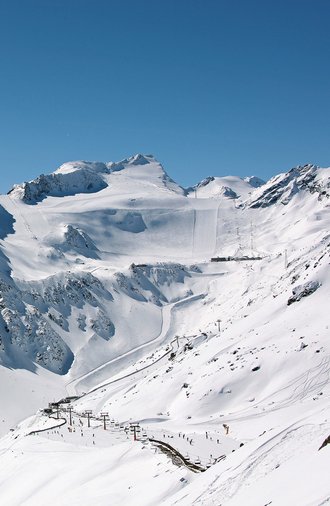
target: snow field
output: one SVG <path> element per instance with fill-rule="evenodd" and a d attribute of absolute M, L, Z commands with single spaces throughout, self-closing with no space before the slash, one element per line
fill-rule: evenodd
<path fill-rule="evenodd" d="M 174 183 L 152 157 L 138 156 L 115 164 L 67 163 L 52 176 L 15 189 L 9 196 L 0 196 L 2 227 L 0 349 L 3 417 L 2 434 L 15 426 L 18 421 L 68 394 L 86 393 L 73 403 L 76 413 L 90 408 L 97 415 L 104 411 L 121 423 L 138 420 L 149 436 L 164 442 L 206 465 L 223 454 L 227 457 L 198 475 L 175 465 L 169 457 L 114 430 L 104 431 L 101 426 L 81 427 L 75 414 L 75 432 L 69 432 L 67 425 L 32 436 L 27 434 L 52 422 L 38 415 L 28 419 L 0 440 L 1 500 L 5 506 L 27 505 L 38 506 L 55 499 L 58 504 L 140 505 L 225 505 L 320 506 L 330 500 L 327 466 L 329 445 L 319 451 L 322 442 L 329 436 L 330 360 L 328 305 L 330 290 L 329 270 L 330 222 L 328 198 L 329 170 L 306 166 L 281 175 L 256 189 L 251 181 L 234 178 L 212 178 L 186 192 Z M 210 262 L 212 256 L 260 257 L 252 260 Z M 99 185 L 91 193 L 85 183 L 95 176 Z M 71 350 L 61 356 L 50 350 L 55 341 L 61 350 Z M 80 182 L 74 191 L 71 183 Z"/>

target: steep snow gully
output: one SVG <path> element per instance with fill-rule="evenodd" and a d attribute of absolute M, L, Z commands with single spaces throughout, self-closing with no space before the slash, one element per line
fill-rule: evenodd
<path fill-rule="evenodd" d="M 330 503 L 329 461 L 330 455 L 330 353 L 328 303 L 330 295 L 330 169 L 309 165 L 296 167 L 265 182 L 253 177 L 209 177 L 192 188 L 184 189 L 169 177 L 160 163 L 152 155 L 136 155 L 118 162 L 68 162 L 53 173 L 16 186 L 0 199 L 0 371 L 2 414 L 0 421 L 0 498 L 5 506 L 42 506 L 55 499 L 58 505 L 165 506 L 319 506 Z"/>

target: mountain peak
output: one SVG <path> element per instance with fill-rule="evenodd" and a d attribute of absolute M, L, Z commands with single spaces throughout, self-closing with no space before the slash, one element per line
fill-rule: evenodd
<path fill-rule="evenodd" d="M 153 155 L 146 155 L 138 153 L 127 158 L 125 158 L 117 162 L 111 162 L 107 163 L 107 166 L 111 172 L 122 170 L 128 167 L 133 166 L 141 166 L 151 164 L 156 164 L 161 167 L 161 165 L 156 159 Z"/>
<path fill-rule="evenodd" d="M 132 165 L 144 165 L 148 164 L 152 162 L 157 162 L 157 161 L 153 155 L 149 155 L 138 154 L 134 155 L 128 159 L 128 163 Z"/>
<path fill-rule="evenodd" d="M 42 174 L 33 180 L 16 185 L 7 193 L 13 197 L 21 200 L 28 204 L 35 204 L 43 200 L 48 196 L 58 197 L 71 196 L 81 193 L 95 193 L 104 189 L 112 183 L 109 177 L 112 173 L 122 171 L 133 181 L 144 181 L 150 184 L 159 184 L 168 190 L 183 194 L 183 189 L 172 180 L 165 171 L 163 167 L 156 159 L 153 155 L 139 153 L 118 162 L 110 162 L 86 161 L 82 160 L 66 162 L 52 173 L 46 175 Z"/>
<path fill-rule="evenodd" d="M 252 176 L 244 178 L 229 175 L 220 177 L 216 176 L 209 176 L 194 186 L 187 189 L 187 195 L 191 194 L 192 192 L 197 193 L 199 197 L 208 198 L 210 197 L 215 198 L 221 198 L 226 197 L 230 199 L 239 199 L 243 200 L 247 198 L 250 193 L 265 183 L 261 179 L 255 176 Z"/>
<path fill-rule="evenodd" d="M 289 170 L 288 172 L 277 175 L 272 178 L 265 184 L 256 190 L 252 197 L 246 204 L 251 208 L 266 207 L 276 203 L 280 203 L 285 205 L 289 203 L 295 195 L 302 191 L 306 191 L 312 194 L 314 193 L 318 194 L 318 198 L 330 197 L 330 180 L 329 169 L 321 169 L 317 166 L 313 164 L 306 164 L 304 165 L 299 165 Z"/>
<path fill-rule="evenodd" d="M 55 170 L 53 174 L 68 174 L 77 171 L 90 171 L 96 173 L 109 173 L 108 165 L 102 162 L 92 161 L 77 160 L 79 161 L 72 161 L 62 164 L 59 168 Z"/>
<path fill-rule="evenodd" d="M 29 182 L 25 182 L 15 186 L 7 193 L 12 197 L 17 198 L 23 201 L 27 204 L 35 204 L 43 200 L 48 196 L 60 197 L 74 195 L 78 193 L 94 193 L 100 191 L 108 186 L 102 175 L 105 171 L 100 168 L 95 162 L 70 162 L 63 165 L 55 172 L 47 175 L 42 174 L 35 179 Z M 94 171 L 90 165 L 95 163 Z M 106 170 L 108 170 L 105 164 L 102 164 Z M 95 170 L 96 166 L 99 170 Z"/>

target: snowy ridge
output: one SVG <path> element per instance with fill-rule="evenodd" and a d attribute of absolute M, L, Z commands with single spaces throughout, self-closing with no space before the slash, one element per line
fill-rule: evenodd
<path fill-rule="evenodd" d="M 3 477 L 0 492 L 6 506 L 46 504 L 56 492 L 59 505 L 77 503 L 88 506 L 97 498 L 98 504 L 156 506 L 225 505 L 319 506 L 330 500 L 328 473 L 330 422 L 330 354 L 328 317 L 330 244 L 330 169 L 309 165 L 295 168 L 264 183 L 257 178 L 212 177 L 185 191 L 177 185 L 151 155 L 137 155 L 115 163 L 69 162 L 47 177 L 17 187 L 7 196 L 0 197 L 1 214 L 0 380 L 4 386 L 0 449 Z M 69 395 L 79 396 L 72 400 L 72 428 L 65 402 L 60 408 L 60 421 L 36 410 Z M 142 430 L 137 443 L 124 430 L 125 425 L 139 420 Z M 176 456 L 159 452 L 166 447 L 178 450 Z M 13 478 L 19 471 L 22 487 L 14 487 Z M 92 410 L 91 427 L 87 427 L 86 410 Z M 109 413 L 105 432 L 101 413 Z M 159 441 L 158 452 L 148 438 Z M 7 433 L 20 420 L 35 414 Z M 206 472 L 194 474 L 193 466 Z M 97 186 L 87 188 L 89 179 Z"/>
<path fill-rule="evenodd" d="M 157 172 L 156 177 L 161 180 L 163 186 L 172 191 L 183 193 L 183 191 L 166 173 L 160 163 L 157 162 L 152 155 L 144 155 L 138 154 L 122 161 L 105 163 L 101 162 L 91 162 L 81 161 L 69 162 L 62 165 L 53 173 L 48 175 L 42 174 L 34 180 L 22 184 L 16 185 L 8 193 L 11 197 L 19 199 L 28 204 L 35 204 L 43 200 L 48 196 L 58 197 L 71 196 L 82 193 L 95 193 L 100 191 L 108 186 L 107 179 L 105 176 L 113 172 L 128 170 L 135 167 L 139 168 L 130 176 L 145 177 L 146 181 L 153 172 Z"/>
<path fill-rule="evenodd" d="M 64 252 L 71 251 L 76 253 L 76 254 L 92 258 L 97 258 L 97 248 L 89 236 L 84 231 L 69 224 L 66 224 L 57 231 L 45 236 L 44 241 L 45 245 L 53 248 L 58 251 L 59 257 Z"/>
<path fill-rule="evenodd" d="M 94 193 L 106 188 L 107 184 L 100 175 L 89 168 L 83 168 L 79 167 L 78 170 L 73 170 L 66 172 L 60 172 L 47 175 L 42 175 L 30 182 L 23 183 L 22 185 L 16 185 L 9 193 L 12 197 L 20 199 L 28 204 L 35 204 L 48 196 L 63 196 L 74 195 L 78 193 Z"/>
<path fill-rule="evenodd" d="M 193 196 L 197 195 L 198 197 L 209 198 L 211 197 L 216 198 L 220 198 L 225 197 L 233 199 L 245 199 L 256 188 L 258 188 L 264 184 L 264 181 L 254 176 L 243 178 L 233 176 L 219 177 L 211 176 L 201 181 L 201 182 L 187 190 L 188 195 Z"/>
<path fill-rule="evenodd" d="M 278 202 L 285 205 L 291 200 L 294 195 L 303 190 L 312 193 L 317 193 L 319 199 L 330 196 L 330 177 L 326 172 L 319 170 L 315 165 L 307 164 L 308 165 L 295 167 L 288 172 L 274 177 L 264 186 L 251 197 L 247 204 L 252 208 L 265 207 Z"/>

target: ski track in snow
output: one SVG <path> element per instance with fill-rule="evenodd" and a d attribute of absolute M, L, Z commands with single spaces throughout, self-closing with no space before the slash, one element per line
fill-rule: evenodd
<path fill-rule="evenodd" d="M 192 256 L 194 258 L 198 258 L 209 259 L 214 256 L 217 250 L 217 232 L 220 202 L 212 208 L 206 209 L 199 209 L 199 199 L 192 199 L 194 204 L 194 209 L 193 228 L 192 235 L 193 239 Z"/>
<path fill-rule="evenodd" d="M 131 356 L 142 350 L 147 350 L 151 345 L 155 346 L 155 345 L 159 346 L 167 342 L 166 338 L 170 329 L 171 323 L 171 314 L 173 309 L 182 305 L 205 297 L 205 294 L 199 294 L 190 296 L 176 302 L 161 307 L 161 331 L 155 338 L 121 355 L 77 378 L 67 383 L 66 387 L 69 395 L 73 395 L 76 394 L 76 387 L 81 381 L 110 366 L 114 363 Z M 146 368 L 141 369 L 115 380 L 116 382 L 122 379 L 124 379 L 145 369 Z M 112 383 L 113 382 L 108 382 L 100 386 L 104 386 Z M 153 365 L 152 363 L 147 368 Z"/>

